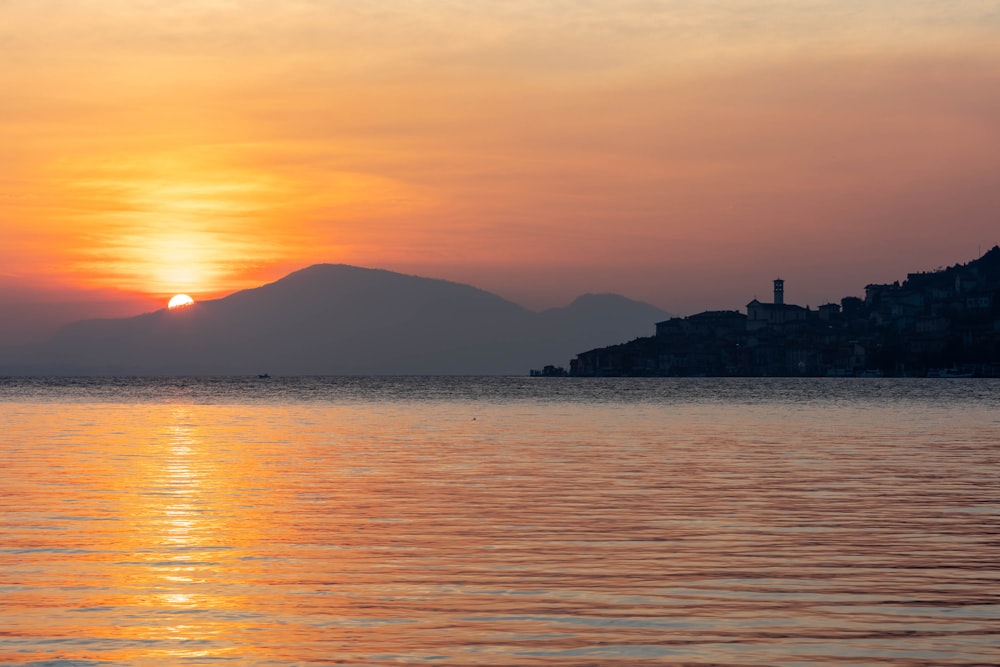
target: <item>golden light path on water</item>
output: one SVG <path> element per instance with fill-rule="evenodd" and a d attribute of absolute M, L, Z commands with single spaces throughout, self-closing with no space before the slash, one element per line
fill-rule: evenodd
<path fill-rule="evenodd" d="M 850 665 L 991 664 L 1000 638 L 1000 426 L 998 384 L 948 385 L 938 395 L 887 385 L 858 397 L 841 387 L 827 396 L 805 385 L 668 384 L 563 384 L 555 397 L 521 396 L 517 380 L 423 380 L 442 393 L 428 395 L 415 380 L 368 381 L 342 388 L 312 379 L 260 387 L 249 379 L 167 392 L 138 381 L 40 389 L 7 383 L 0 388 L 0 418 L 5 427 L 0 473 L 0 663 L 29 665 L 390 664 L 570 665 L 599 664 Z"/>

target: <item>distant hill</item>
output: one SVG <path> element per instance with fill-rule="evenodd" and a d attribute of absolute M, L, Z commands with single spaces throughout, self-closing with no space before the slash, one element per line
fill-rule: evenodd
<path fill-rule="evenodd" d="M 652 332 L 655 323 L 669 316 L 657 308 L 616 295 L 584 295 L 568 306 L 536 313 L 488 292 L 463 284 L 350 266 L 322 264 L 297 271 L 273 283 L 174 311 L 162 310 L 130 318 L 87 320 L 65 326 L 48 342 L 0 351 L 0 374 L 94 374 L 98 375 L 207 374 L 520 374 L 555 359 L 568 359 L 577 352 Z"/>

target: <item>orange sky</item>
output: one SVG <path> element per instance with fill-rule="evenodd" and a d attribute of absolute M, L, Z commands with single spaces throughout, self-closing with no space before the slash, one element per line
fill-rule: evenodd
<path fill-rule="evenodd" d="M 561 305 L 584 291 L 616 291 L 683 315 L 709 308 L 742 308 L 755 294 L 768 296 L 772 277 L 785 277 L 788 302 L 813 305 L 863 291 L 864 284 L 969 259 L 1000 241 L 1000 10 L 996 2 L 848 0 L 508 2 L 182 0 L 166 3 L 125 0 L 6 0 L 0 11 L 0 302 L 121 300 L 136 312 L 162 306 L 177 291 L 204 299 L 265 282 L 315 262 L 341 262 L 469 282 L 531 307 Z"/>

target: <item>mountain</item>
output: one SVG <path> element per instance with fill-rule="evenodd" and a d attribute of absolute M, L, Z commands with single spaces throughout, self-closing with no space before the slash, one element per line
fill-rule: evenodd
<path fill-rule="evenodd" d="M 0 354 L 0 374 L 90 374 L 141 375 L 164 374 L 249 374 L 264 373 L 288 375 L 352 374 L 523 374 L 532 367 L 594 347 L 649 333 L 656 322 L 669 316 L 659 309 L 615 295 L 585 295 L 566 307 L 536 313 L 485 291 L 463 284 L 353 266 L 321 264 L 297 271 L 275 282 L 180 309 L 162 310 L 130 318 L 87 320 L 65 326 L 48 343 L 9 349 Z"/>
<path fill-rule="evenodd" d="M 616 294 L 585 294 L 572 302 L 569 306 L 547 310 L 540 313 L 535 330 L 540 332 L 540 339 L 549 342 L 552 349 L 585 351 L 606 343 L 594 345 L 594 341 L 621 340 L 623 332 L 626 339 L 648 334 L 655 329 L 655 323 L 670 318 L 669 314 L 649 304 L 632 300 Z"/>

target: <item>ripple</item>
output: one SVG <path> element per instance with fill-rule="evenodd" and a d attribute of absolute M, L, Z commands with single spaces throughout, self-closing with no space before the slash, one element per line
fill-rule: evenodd
<path fill-rule="evenodd" d="M 991 664 L 1000 636 L 1000 423 L 995 419 L 1000 383 L 977 383 L 974 392 L 933 382 L 695 381 L 534 382 L 527 379 L 311 379 L 271 381 L 264 390 L 234 379 L 26 381 L 0 386 L 0 417 L 5 425 L 0 474 L 0 664 L 204 664 L 510 664 L 957 665 Z"/>

